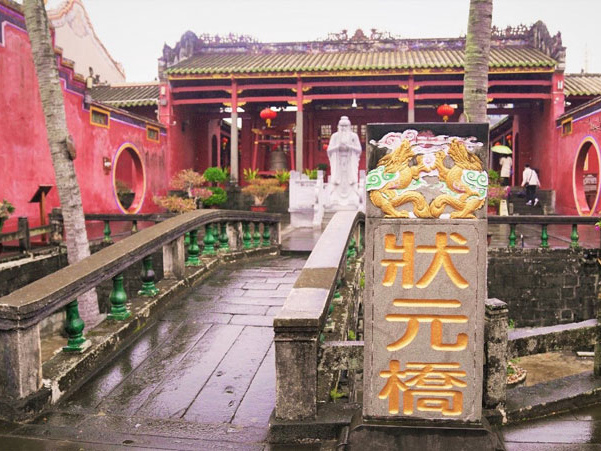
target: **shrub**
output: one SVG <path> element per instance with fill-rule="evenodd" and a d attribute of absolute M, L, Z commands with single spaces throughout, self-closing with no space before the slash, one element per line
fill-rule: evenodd
<path fill-rule="evenodd" d="M 258 175 L 258 170 L 249 168 L 243 170 L 243 176 L 244 180 L 248 182 L 248 181 L 257 179 Z"/>
<path fill-rule="evenodd" d="M 196 209 L 196 201 L 191 198 L 183 198 L 176 196 L 171 196 L 161 197 L 155 196 L 153 200 L 155 204 L 164 208 L 171 212 L 178 213 L 183 213 L 191 211 Z"/>
<path fill-rule="evenodd" d="M 282 184 L 289 182 L 290 176 L 290 172 L 285 170 L 279 170 L 275 172 L 275 177 L 281 185 Z"/>
<path fill-rule="evenodd" d="M 203 174 L 204 179 L 208 182 L 215 183 L 222 183 L 228 179 L 228 172 L 219 167 L 210 167 L 205 170 Z"/>
<path fill-rule="evenodd" d="M 191 169 L 185 169 L 175 174 L 171 181 L 171 187 L 175 189 L 185 191 L 189 193 L 192 188 L 198 187 L 202 186 L 205 182 L 204 177 L 200 174 Z"/>
<path fill-rule="evenodd" d="M 133 192 L 130 186 L 124 181 L 116 178 L 115 183 L 115 187 L 117 194 L 118 195 L 131 193 Z"/>
<path fill-rule="evenodd" d="M 217 206 L 222 204 L 227 201 L 227 194 L 223 188 L 217 187 L 210 187 L 208 188 L 213 194 L 202 202 L 204 206 L 213 206 L 213 205 Z"/>
<path fill-rule="evenodd" d="M 255 205 L 263 205 L 268 196 L 280 192 L 284 192 L 285 188 L 280 186 L 278 179 L 272 178 L 262 179 L 258 178 L 249 181 L 249 185 L 242 188 L 242 192 L 253 196 Z"/>
<path fill-rule="evenodd" d="M 321 164 L 317 164 L 316 169 L 319 170 L 326 172 L 327 171 L 329 167 L 328 164 L 324 163 L 319 163 Z"/>
<path fill-rule="evenodd" d="M 5 199 L 3 199 L 3 200 L 0 204 L 0 220 L 4 220 L 9 218 L 11 214 L 15 211 L 15 207 L 10 202 Z"/>

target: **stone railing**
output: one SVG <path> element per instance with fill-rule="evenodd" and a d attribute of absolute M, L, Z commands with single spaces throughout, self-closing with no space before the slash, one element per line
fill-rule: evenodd
<path fill-rule="evenodd" d="M 40 333 L 40 323 L 59 309 L 66 307 L 67 317 L 66 330 L 68 337 L 64 352 L 76 354 L 87 354 L 90 341 L 84 338 L 84 325 L 79 315 L 77 297 L 111 278 L 113 288 L 110 294 L 109 322 L 126 322 L 131 315 L 123 285 L 123 272 L 132 265 L 141 261 L 143 265 L 140 296 L 152 297 L 157 295 L 151 255 L 162 250 L 164 277 L 177 280 L 186 278 L 187 266 L 207 267 L 222 261 L 232 259 L 231 254 L 247 255 L 264 250 L 278 250 L 280 237 L 280 215 L 226 210 L 197 210 L 192 212 L 176 216 L 145 229 L 103 249 L 78 263 L 71 265 L 0 298 L 0 360 L 3 364 L 0 370 L 0 406 L 21 406 L 26 409 L 39 402 L 34 399 L 42 388 L 42 379 L 48 379 L 42 368 Z M 53 387 L 52 400 L 56 401 L 65 387 Z M 202 250 L 198 241 L 198 228 L 205 228 Z M 189 235 L 189 246 L 185 249 L 185 235 Z"/>
<path fill-rule="evenodd" d="M 601 375 L 601 349 L 598 345 L 601 329 L 596 319 L 567 324 L 533 328 L 515 329 L 508 329 L 508 308 L 505 302 L 493 298 L 487 300 L 486 306 L 485 341 L 484 396 L 484 407 L 490 409 L 496 408 L 505 404 L 507 391 L 506 381 L 508 361 L 517 357 L 544 353 L 553 351 L 570 350 L 588 347 L 595 345 L 595 372 L 597 376 Z"/>
<path fill-rule="evenodd" d="M 548 225 L 570 225 L 571 229 L 570 242 L 569 247 L 574 248 L 579 247 L 578 225 L 586 225 L 593 226 L 599 218 L 588 216 L 533 215 L 525 216 L 518 215 L 510 216 L 494 216 L 492 215 L 488 217 L 488 224 L 504 224 L 509 225 L 510 229 L 508 237 L 508 248 L 516 248 L 518 237 L 516 231 L 517 225 L 540 225 L 541 229 L 541 237 L 540 248 L 549 248 L 549 241 Z"/>
<path fill-rule="evenodd" d="M 365 216 L 359 212 L 338 212 L 333 217 L 319 239 L 296 282 L 281 311 L 274 320 L 276 359 L 276 402 L 275 415 L 278 420 L 305 420 L 315 418 L 319 396 L 318 385 L 325 386 L 324 391 L 329 394 L 329 387 L 338 385 L 334 377 L 326 377 L 320 380 L 318 365 L 319 355 L 335 343 L 343 347 L 355 347 L 358 342 L 342 342 L 326 341 L 326 336 L 340 340 L 346 338 L 349 330 L 356 334 L 356 322 L 361 300 L 362 244 Z"/>

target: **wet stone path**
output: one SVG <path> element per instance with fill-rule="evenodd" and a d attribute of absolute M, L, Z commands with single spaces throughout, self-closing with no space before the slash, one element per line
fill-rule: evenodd
<path fill-rule="evenodd" d="M 235 449 L 264 450 L 268 430 L 268 420 L 275 404 L 275 358 L 272 321 L 284 302 L 305 262 L 303 258 L 283 257 L 219 269 L 203 283 L 192 288 L 182 299 L 171 302 L 155 323 L 75 394 L 34 423 L 14 429 L 9 425 L 0 426 L 1 444 L 11 449 L 164 449 Z"/>

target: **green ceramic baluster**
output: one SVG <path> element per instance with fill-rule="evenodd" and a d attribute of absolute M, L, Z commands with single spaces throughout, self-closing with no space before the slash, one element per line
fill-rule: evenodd
<path fill-rule="evenodd" d="M 579 246 L 579 237 L 577 229 L 577 224 L 572 224 L 571 242 L 570 247 L 573 248 L 578 248 Z"/>
<path fill-rule="evenodd" d="M 262 246 L 265 247 L 269 247 L 271 244 L 270 227 L 269 223 L 264 222 L 266 223 L 263 223 L 263 230 L 262 239 L 263 237 Z"/>
<path fill-rule="evenodd" d="M 63 352 L 81 352 L 86 348 L 82 345 L 87 341 L 83 335 L 83 332 L 85 325 L 79 314 L 78 307 L 78 301 L 74 300 L 66 306 L 66 324 L 65 328 L 68 338 L 67 346 L 63 347 Z"/>
<path fill-rule="evenodd" d="M 150 255 L 143 258 L 142 262 L 143 264 L 143 268 L 141 276 L 142 284 L 142 288 L 138 291 L 138 295 L 141 296 L 152 297 L 158 294 L 159 290 L 155 285 L 155 273 L 153 269 L 152 255 Z"/>
<path fill-rule="evenodd" d="M 352 237 L 349 243 L 349 245 L 347 251 L 347 259 L 355 258 L 357 255 L 356 245 L 356 241 L 354 237 Z"/>
<path fill-rule="evenodd" d="M 333 297 L 335 299 L 340 299 L 341 297 L 340 289 L 342 285 L 342 281 L 341 279 L 337 279 L 336 284 L 336 288 Z"/>
<path fill-rule="evenodd" d="M 230 249 L 229 243 L 229 239 L 227 233 L 227 222 L 223 222 L 222 224 L 221 222 L 221 234 L 219 238 L 220 246 L 220 252 L 228 252 Z"/>
<path fill-rule="evenodd" d="M 187 247 L 190 245 L 190 233 L 188 232 L 187 231 L 184 235 L 184 246 Z"/>
<path fill-rule="evenodd" d="M 185 263 L 186 266 L 199 266 L 200 264 L 199 256 L 200 252 L 200 247 L 198 246 L 197 237 L 198 231 L 195 229 L 190 231 L 190 243 L 188 247 L 188 257 Z"/>
<path fill-rule="evenodd" d="M 542 225 L 541 239 L 541 243 L 540 247 L 543 248 L 549 248 L 548 240 L 547 225 L 545 224 Z"/>
<path fill-rule="evenodd" d="M 104 222 L 104 228 L 103 232 L 104 236 L 103 242 L 107 243 L 111 243 L 113 242 L 111 236 L 110 221 L 106 220 Z"/>
<path fill-rule="evenodd" d="M 243 222 L 243 248 L 246 249 L 251 249 L 252 245 L 252 237 L 250 233 L 250 226 L 249 222 Z"/>
<path fill-rule="evenodd" d="M 111 310 L 108 316 L 109 319 L 124 320 L 128 318 L 131 314 L 126 305 L 127 299 L 127 295 L 124 289 L 123 282 L 123 274 L 121 273 L 113 277 L 113 287 L 109 298 L 111 305 Z"/>
<path fill-rule="evenodd" d="M 261 246 L 261 235 L 259 229 L 260 224 L 259 222 L 255 222 L 254 224 L 253 222 L 253 233 L 252 237 L 253 239 L 253 243 L 252 248 L 257 248 Z"/>
<path fill-rule="evenodd" d="M 202 254 L 203 256 L 208 255 L 216 255 L 215 248 L 215 239 L 213 235 L 213 230 L 211 224 L 207 224 L 205 227 L 205 234 L 203 242 L 204 244 L 204 248 Z"/>
<path fill-rule="evenodd" d="M 517 239 L 516 232 L 516 224 L 510 224 L 509 244 L 509 248 L 515 248 L 516 246 L 516 237 Z"/>

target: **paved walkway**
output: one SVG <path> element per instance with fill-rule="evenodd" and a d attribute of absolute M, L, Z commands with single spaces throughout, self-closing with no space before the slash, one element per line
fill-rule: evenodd
<path fill-rule="evenodd" d="M 305 261 L 301 258 L 283 257 L 219 269 L 203 284 L 193 288 L 180 300 L 172 302 L 153 325 L 73 396 L 53 409 L 51 413 L 29 425 L 0 425 L 0 449 L 116 449 L 120 447 L 160 449 L 235 449 L 264 450 L 267 446 L 268 420 L 275 404 L 275 365 L 272 320 L 283 304 Z"/>

